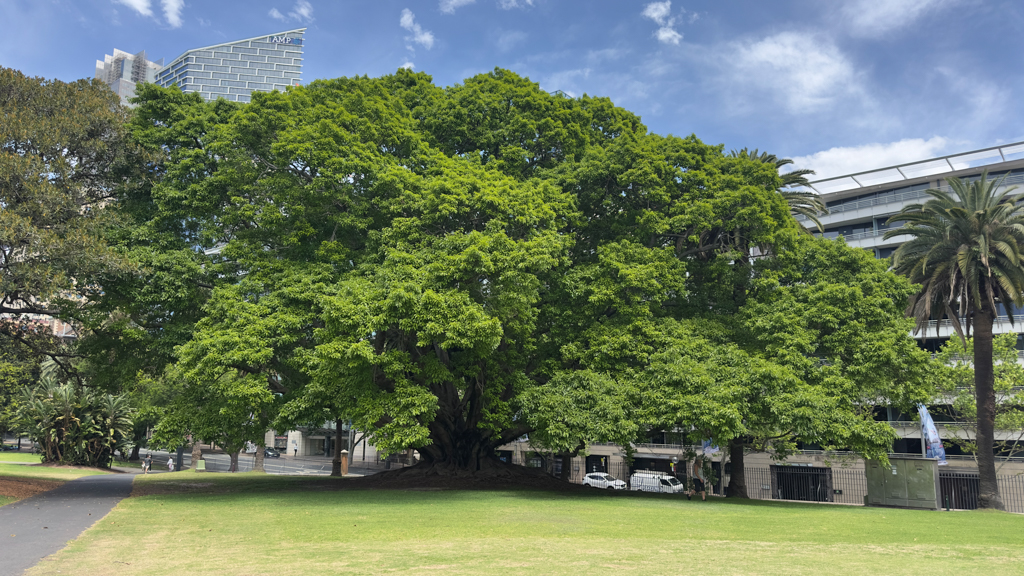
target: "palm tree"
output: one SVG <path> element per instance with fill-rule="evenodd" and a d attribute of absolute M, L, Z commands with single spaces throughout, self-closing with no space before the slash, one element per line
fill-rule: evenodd
<path fill-rule="evenodd" d="M 1010 194 L 1014 188 L 1001 189 L 1004 178 L 990 181 L 986 172 L 977 180 L 947 179 L 951 192 L 934 189 L 924 191 L 932 197 L 923 204 L 910 205 L 889 219 L 890 223 L 904 220 L 904 226 L 889 230 L 883 238 L 905 235 L 914 237 L 893 252 L 893 269 L 923 287 L 910 301 L 906 314 L 916 319 L 918 331 L 926 326 L 929 320 L 948 317 L 966 347 L 965 332 L 969 336 L 973 326 L 976 403 L 978 419 L 979 508 L 1004 509 L 997 483 L 993 450 L 995 406 L 993 363 L 993 325 L 1001 303 L 1013 324 L 1013 306 L 1024 306 L 1024 206 L 1017 203 L 1021 196 Z"/>
<path fill-rule="evenodd" d="M 816 193 L 809 191 L 809 182 L 806 177 L 814 174 L 814 170 L 802 169 L 779 174 L 783 185 L 777 190 L 786 201 L 793 215 L 802 215 L 815 224 L 819 231 L 823 233 L 823 227 L 818 218 L 818 214 L 828 214 L 827 208 Z M 745 148 L 741 150 L 731 150 L 729 157 L 743 158 L 768 163 L 773 163 L 777 170 L 786 165 L 792 164 L 793 160 L 785 158 L 779 159 L 776 155 Z"/>

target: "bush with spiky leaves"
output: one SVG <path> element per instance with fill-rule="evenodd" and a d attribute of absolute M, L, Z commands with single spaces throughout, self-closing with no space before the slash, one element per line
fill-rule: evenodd
<path fill-rule="evenodd" d="M 131 446 L 133 410 L 127 396 L 103 393 L 72 382 L 61 382 L 51 374 L 44 374 L 38 385 L 23 392 L 17 414 L 16 426 L 19 431 L 37 443 L 44 462 L 109 468 L 116 450 L 125 455 Z"/>

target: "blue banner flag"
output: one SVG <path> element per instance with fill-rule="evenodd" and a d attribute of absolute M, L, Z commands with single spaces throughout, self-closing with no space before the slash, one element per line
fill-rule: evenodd
<path fill-rule="evenodd" d="M 918 408 L 922 433 L 922 440 L 925 444 L 926 450 L 926 458 L 938 458 L 938 465 L 947 465 L 945 452 L 935 424 L 926 407 L 922 404 L 918 404 Z"/>
<path fill-rule="evenodd" d="M 717 445 L 712 445 L 712 440 L 706 440 L 702 442 L 702 454 L 706 456 L 710 456 L 718 453 L 721 451 Z"/>

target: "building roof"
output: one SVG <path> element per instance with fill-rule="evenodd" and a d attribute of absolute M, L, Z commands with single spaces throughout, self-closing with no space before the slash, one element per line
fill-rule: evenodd
<path fill-rule="evenodd" d="M 262 34 L 255 37 L 237 39 L 207 46 L 190 48 L 175 58 L 170 60 L 168 65 L 163 67 L 166 68 L 172 65 L 176 62 L 190 53 L 199 50 L 208 50 L 219 47 L 228 46 L 242 42 L 263 40 L 269 36 L 277 36 L 295 33 L 303 35 L 307 28 L 301 28 Z"/>
<path fill-rule="evenodd" d="M 890 185 L 904 183 L 910 184 L 930 176 L 953 173 L 980 167 L 1019 160 L 1024 160 L 1024 141 L 965 152 L 840 176 L 811 181 L 809 186 L 818 194 L 828 194 L 872 188 L 885 184 Z"/>

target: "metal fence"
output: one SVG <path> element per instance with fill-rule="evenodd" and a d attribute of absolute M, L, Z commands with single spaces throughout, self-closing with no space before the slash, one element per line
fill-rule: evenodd
<path fill-rule="evenodd" d="M 750 498 L 766 500 L 776 499 L 815 502 L 827 502 L 847 504 L 863 504 L 867 491 L 866 477 L 863 470 L 817 467 L 791 466 L 772 466 L 768 467 L 748 467 L 744 468 L 747 493 Z M 728 484 L 731 476 L 725 475 L 724 485 Z"/>
<path fill-rule="evenodd" d="M 864 469 L 853 469 L 799 466 L 773 466 L 766 467 L 745 467 L 745 476 L 748 498 L 765 500 L 782 500 L 863 505 L 867 494 L 867 481 Z M 940 502 L 944 508 L 948 496 L 950 509 L 976 509 L 978 497 L 978 472 L 960 472 L 949 470 L 940 470 Z M 1000 494 L 1007 512 L 1024 514 L 1024 475 L 998 475 Z M 596 471 L 603 471 L 628 482 L 633 471 L 623 463 L 616 463 Z M 574 461 L 574 470 L 569 480 L 580 484 L 584 474 L 591 471 L 582 468 L 583 460 L 578 458 Z M 726 474 L 707 487 L 710 493 L 718 495 L 731 479 L 731 474 Z M 687 479 L 681 468 L 675 475 L 685 483 Z"/>
<path fill-rule="evenodd" d="M 952 509 L 969 510 L 977 509 L 980 490 L 978 472 L 964 471 L 941 470 L 940 475 L 941 505 Z M 1001 498 L 1007 512 L 1024 513 L 1024 476 L 1018 475 L 998 475 L 997 480 Z"/>

